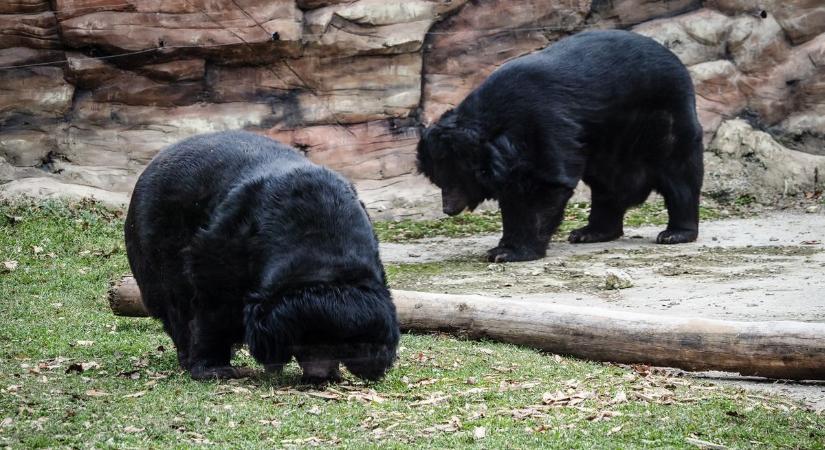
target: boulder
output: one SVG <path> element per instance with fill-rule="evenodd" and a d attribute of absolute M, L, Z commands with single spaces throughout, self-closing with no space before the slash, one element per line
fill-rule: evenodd
<path fill-rule="evenodd" d="M 0 70 L 0 126 L 14 122 L 42 122 L 42 119 L 61 119 L 70 111 L 75 87 L 64 80 L 62 68 L 41 66 L 27 68 Z"/>
<path fill-rule="evenodd" d="M 421 56 L 415 52 L 396 55 L 374 55 L 344 58 L 304 58 L 263 67 L 235 67 L 217 66 L 210 68 L 208 76 L 212 102 L 236 102 L 245 101 L 266 103 L 272 106 L 272 121 L 286 128 L 336 123 L 357 123 L 383 119 L 408 117 L 419 104 L 421 83 Z"/>
<path fill-rule="evenodd" d="M 825 190 L 825 156 L 813 155 L 788 149 L 780 144 L 768 133 L 754 129 L 745 121 L 738 119 L 723 122 L 705 154 L 706 175 L 703 191 L 711 197 L 726 199 L 734 199 L 743 195 L 748 195 L 767 203 L 778 197 Z"/>
<path fill-rule="evenodd" d="M 424 49 L 424 75 L 422 120 L 424 124 L 432 123 L 446 110 L 458 104 L 471 90 L 477 86 L 496 68 L 508 60 L 543 48 L 561 37 L 583 28 L 590 9 L 589 1 L 570 1 L 550 2 L 534 0 L 515 2 L 504 0 L 488 0 L 468 3 L 454 15 L 435 25 L 428 36 Z"/>
<path fill-rule="evenodd" d="M 271 130 L 266 135 L 300 149 L 312 160 L 329 167 L 351 178 L 377 180 L 392 178 L 415 172 L 415 150 L 419 135 L 418 127 L 389 120 L 382 120 L 347 126 L 337 126 L 331 125 L 307 127 L 293 130 Z"/>
<path fill-rule="evenodd" d="M 741 75 L 734 64 L 727 60 L 717 60 L 694 65 L 689 68 L 695 87 L 696 92 L 697 112 L 704 131 L 705 143 L 709 143 L 719 126 L 724 120 L 733 118 L 740 114 L 747 105 L 747 98 L 739 88 Z"/>
<path fill-rule="evenodd" d="M 802 44 L 825 31 L 825 4 L 820 0 L 763 0 L 757 3 L 750 0 L 705 0 L 705 6 L 720 10 L 729 14 L 749 15 L 755 17 L 767 17 L 774 16 L 794 45 Z"/>
<path fill-rule="evenodd" d="M 51 10 L 50 0 L 5 0 L 0 3 L 0 14 L 26 14 L 39 13 Z"/>
<path fill-rule="evenodd" d="M 50 49 L 37 49 L 25 47 L 9 47 L 0 49 L 0 67 L 17 66 L 22 65 L 39 64 L 53 62 L 58 66 L 62 64 L 65 59 L 65 55 L 63 51 Z"/>
<path fill-rule="evenodd" d="M 124 208 L 128 203 L 128 194 L 124 192 L 113 192 L 82 185 L 62 182 L 52 177 L 26 177 L 0 185 L 0 199 L 14 199 L 22 197 L 27 197 L 39 199 L 47 199 L 45 198 L 76 200 L 92 198 L 114 208 Z"/>
<path fill-rule="evenodd" d="M 48 131 L 34 130 L 13 130 L 0 134 L 0 157 L 3 157 L 8 164 L 18 167 L 35 167 L 41 165 L 50 153 L 56 150 L 56 144 L 53 130 Z"/>
<path fill-rule="evenodd" d="M 54 13 L 49 11 L 30 14 L 0 14 L 0 48 L 25 47 L 36 49 L 61 49 L 61 42 L 58 35 L 57 22 Z"/>
<path fill-rule="evenodd" d="M 638 0 L 592 0 L 593 18 L 598 22 L 610 27 L 623 28 L 631 27 L 646 21 L 659 18 L 677 16 L 702 7 L 702 0 L 664 0 L 660 1 Z"/>
<path fill-rule="evenodd" d="M 685 65 L 691 65 L 723 58 L 726 53 L 726 41 L 731 23 L 730 18 L 716 11 L 707 9 L 703 9 L 671 19 L 660 19 L 645 23 L 633 28 L 634 32 L 648 36 L 652 38 L 675 53 Z"/>
<path fill-rule="evenodd" d="M 137 71 L 143 75 L 156 80 L 167 81 L 190 81 L 203 79 L 205 75 L 205 59 L 186 59 L 154 64 L 149 64 L 138 68 Z"/>
<path fill-rule="evenodd" d="M 147 1 L 131 0 L 114 3 L 102 3 L 98 0 L 56 0 L 61 35 L 65 46 L 76 48 L 92 46 L 110 53 L 145 51 L 162 48 L 167 49 L 156 53 L 167 58 L 188 54 L 203 55 L 230 60 L 269 61 L 274 57 L 294 54 L 299 51 L 302 29 L 302 13 L 291 0 L 251 0 L 219 1 L 197 0 Z"/>
<path fill-rule="evenodd" d="M 733 20 L 728 38 L 727 49 L 731 54 L 736 65 L 739 70 L 746 73 L 755 72 L 780 64 L 786 60 L 791 47 L 786 40 L 784 32 L 772 14 L 766 18 L 747 16 L 742 16 Z"/>
<path fill-rule="evenodd" d="M 708 186 L 712 191 L 771 195 L 803 190 L 811 175 L 803 167 L 818 167 L 813 159 L 825 153 L 825 5 L 821 0 L 675 0 L 473 0 L 0 0 L 0 182 L 13 181 L 0 189 L 48 194 L 78 184 L 76 193 L 122 196 L 151 158 L 163 147 L 196 133 L 241 128 L 273 136 L 301 149 L 312 159 L 346 174 L 368 195 L 370 209 L 383 217 L 440 215 L 438 190 L 415 174 L 415 147 L 421 129 L 460 101 L 502 63 L 548 46 L 564 36 L 587 29 L 625 28 L 647 35 L 669 47 L 689 68 L 696 88 L 698 114 L 705 133 Z M 727 151 L 738 138 L 742 148 L 758 144 L 762 150 L 747 154 Z M 743 131 L 738 118 L 743 118 L 757 130 Z M 785 163 L 794 170 L 760 166 Z M 579 188 L 575 198 L 586 199 L 587 189 Z"/>
<path fill-rule="evenodd" d="M 803 95 L 798 86 L 804 85 L 806 81 L 820 75 L 825 61 L 825 33 L 814 39 L 789 51 L 786 59 L 781 64 L 764 66 L 761 70 L 749 73 L 742 77 L 740 83 L 740 89 L 749 98 L 748 105 L 759 121 L 767 125 L 775 125 L 791 114 L 798 104 Z"/>
<path fill-rule="evenodd" d="M 341 56 L 356 54 L 377 54 L 417 52 L 421 48 L 426 34 L 436 20 L 461 7 L 467 0 L 458 0 L 446 2 L 427 0 L 414 0 L 402 2 L 390 2 L 383 0 L 358 0 L 347 4 L 336 4 L 316 9 L 305 14 L 306 33 L 303 35 L 309 44 L 308 48 L 316 53 Z"/>

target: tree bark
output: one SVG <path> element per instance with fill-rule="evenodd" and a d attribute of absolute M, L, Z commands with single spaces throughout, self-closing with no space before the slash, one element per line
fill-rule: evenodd
<path fill-rule="evenodd" d="M 452 295 L 393 290 L 393 296 L 402 330 L 424 332 L 439 331 L 527 346 L 550 352 L 592 360 L 674 367 L 692 371 L 717 370 L 778 379 L 825 380 L 825 324 L 787 321 L 743 322 L 655 315 L 553 304 L 548 301 L 502 299 L 471 295 Z M 126 277 L 111 288 L 109 300 L 116 315 L 146 316 L 134 278 Z"/>

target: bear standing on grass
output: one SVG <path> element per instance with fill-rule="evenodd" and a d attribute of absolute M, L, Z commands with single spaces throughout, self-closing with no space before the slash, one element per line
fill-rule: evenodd
<path fill-rule="evenodd" d="M 565 206 L 580 179 L 592 190 L 592 207 L 587 226 L 570 232 L 570 243 L 600 242 L 615 239 L 623 235 L 623 218 L 627 208 L 643 203 L 653 189 L 663 195 L 669 215 L 668 227 L 658 235 L 657 243 L 672 244 L 695 241 L 698 234 L 699 199 L 703 176 L 702 130 L 696 116 L 693 83 L 687 70 L 674 54 L 650 38 L 624 31 L 591 31 L 563 39 L 542 51 L 515 59 L 500 67 L 457 107 L 445 113 L 436 124 L 424 131 L 417 153 L 419 170 L 441 189 L 444 213 L 452 216 L 473 208 L 486 199 L 498 199 L 503 221 L 503 235 L 498 246 L 488 251 L 487 259 L 496 262 L 532 260 L 544 257 L 548 242 L 562 220 Z"/>
<path fill-rule="evenodd" d="M 294 356 L 302 368 L 305 381 L 314 382 L 338 379 L 341 362 L 356 376 L 371 380 L 381 378 L 394 362 L 399 336 L 399 328 L 370 221 L 351 184 L 330 170 L 317 166 L 290 148 L 262 136 L 241 132 L 226 132 L 191 137 L 164 150 L 148 165 L 135 186 L 125 225 L 125 236 L 129 262 L 149 313 L 160 320 L 177 347 L 179 363 L 197 379 L 247 376 L 251 370 L 230 366 L 232 344 L 247 342 L 252 355 L 269 369 L 278 371 Z"/>

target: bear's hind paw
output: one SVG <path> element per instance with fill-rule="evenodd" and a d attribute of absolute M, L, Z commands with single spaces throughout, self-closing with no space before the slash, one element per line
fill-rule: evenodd
<path fill-rule="evenodd" d="M 661 232 L 658 236 L 656 242 L 659 244 L 676 244 L 694 242 L 698 236 L 698 230 L 681 230 L 677 229 L 673 230 L 668 229 Z"/>

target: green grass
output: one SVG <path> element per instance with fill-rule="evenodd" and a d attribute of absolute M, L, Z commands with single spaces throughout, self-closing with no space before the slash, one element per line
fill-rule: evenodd
<path fill-rule="evenodd" d="M 462 340 L 440 335 L 404 335 L 396 368 L 381 382 L 366 386 L 349 377 L 344 383 L 321 390 L 297 385 L 299 370 L 292 364 L 281 377 L 264 377 L 228 382 L 195 382 L 177 369 L 172 345 L 155 320 L 114 317 L 105 301 L 106 284 L 128 270 L 122 243 L 122 215 L 91 204 L 0 204 L 0 446 L 19 448 L 54 447 L 187 447 L 210 443 L 222 448 L 337 446 L 353 448 L 403 447 L 574 448 L 690 447 L 686 440 L 690 437 L 735 447 L 824 448 L 825 418 L 781 399 L 766 399 L 740 391 L 711 387 L 689 379 L 558 357 L 515 346 Z M 252 365 L 250 358 L 241 351 L 236 362 Z M 572 401 L 551 401 L 567 395 Z M 484 438 L 473 437 L 483 427 Z"/>
<path fill-rule="evenodd" d="M 500 233 L 502 228 L 500 211 L 480 211 L 473 213 L 463 213 L 458 216 L 427 220 L 406 219 L 395 221 L 379 221 L 375 223 L 376 232 L 381 242 L 399 242 L 439 236 L 452 237 L 462 237 L 485 233 Z M 648 225 L 667 225 L 668 215 L 663 201 L 647 202 L 628 211 L 625 217 L 625 226 L 632 227 Z M 587 202 L 571 202 L 566 206 L 564 218 L 553 239 L 565 239 L 570 232 L 587 224 L 590 207 Z M 720 215 L 714 208 L 702 205 L 700 209 L 700 220 L 718 219 Z"/>

